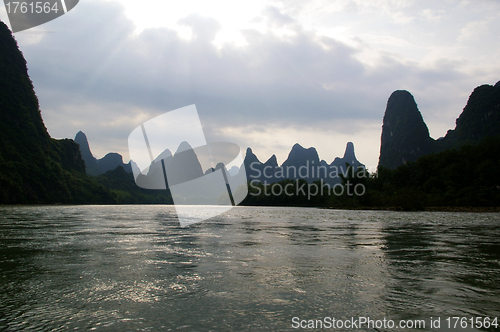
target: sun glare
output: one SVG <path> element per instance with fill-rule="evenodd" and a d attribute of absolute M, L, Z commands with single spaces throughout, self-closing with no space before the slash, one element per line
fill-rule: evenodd
<path fill-rule="evenodd" d="M 215 43 L 232 42 L 239 44 L 243 43 L 239 30 L 246 28 L 250 25 L 252 20 L 260 14 L 266 3 L 264 0 L 250 1 L 243 2 L 228 0 L 200 1 L 202 0 L 172 1 L 144 0 L 140 1 L 132 0 L 119 0 L 125 7 L 125 14 L 136 24 L 138 34 L 145 29 L 163 27 L 176 30 L 183 39 L 191 39 L 191 29 L 179 23 L 179 20 L 192 14 L 213 18 L 220 23 L 221 29 L 217 35 Z"/>

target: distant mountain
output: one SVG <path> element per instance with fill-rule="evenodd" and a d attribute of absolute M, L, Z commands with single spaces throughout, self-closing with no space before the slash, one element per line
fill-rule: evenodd
<path fill-rule="evenodd" d="M 264 165 L 262 163 L 258 158 L 253 152 L 251 148 L 247 148 L 246 153 L 244 158 L 244 162 L 245 170 L 247 175 L 248 181 L 250 181 L 254 179 L 260 181 L 261 179 Z"/>
<path fill-rule="evenodd" d="M 232 166 L 228 171 L 228 173 L 232 176 L 236 176 L 239 172 L 240 168 L 236 166 Z"/>
<path fill-rule="evenodd" d="M 86 135 L 80 130 L 76 135 L 74 141 L 79 144 L 82 157 L 85 163 L 85 167 L 87 175 L 95 176 L 106 173 L 108 171 L 116 169 L 117 167 L 121 167 L 128 173 L 132 173 L 132 170 L 130 162 L 126 164 L 123 163 L 123 158 L 120 154 L 116 153 L 110 153 L 106 154 L 103 158 L 97 159 L 92 155 Z"/>
<path fill-rule="evenodd" d="M 187 142 L 182 142 L 179 146 L 173 157 L 166 159 L 165 167 L 168 178 L 169 185 L 173 185 L 183 183 L 200 177 L 204 175 L 201 165 L 195 152 Z"/>
<path fill-rule="evenodd" d="M 99 172 L 99 174 L 102 174 L 110 170 L 114 170 L 118 167 L 123 167 L 124 170 L 128 173 L 132 173 L 131 165 L 130 162 L 126 164 L 123 163 L 123 158 L 120 154 L 116 153 L 108 153 L 102 158 L 97 160 L 97 164 Z"/>
<path fill-rule="evenodd" d="M 299 167 L 303 166 L 307 167 L 311 165 L 319 165 L 319 157 L 317 152 L 315 148 L 311 147 L 307 149 L 303 148 L 300 144 L 296 143 L 292 148 L 288 156 L 288 157 L 282 165 L 283 168 L 290 167 L 290 166 L 294 167 L 298 169 Z"/>
<path fill-rule="evenodd" d="M 6 25 L 0 21 L 0 163 L 2 167 L 0 174 L 0 203 L 6 204 L 29 203 L 111 203 L 116 201 L 112 193 L 86 176 L 84 165 L 78 145 L 70 139 L 56 140 L 50 137 L 45 127 L 42 119 L 38 101 L 31 81 L 28 74 L 27 64 L 14 38 Z"/>
<path fill-rule="evenodd" d="M 456 121 L 456 126 L 454 130 L 449 130 L 445 137 L 435 140 L 430 137 L 428 129 L 419 111 L 412 95 L 407 91 L 401 90 L 393 92 L 388 101 L 383 121 L 379 166 L 393 169 L 409 161 L 414 161 L 423 156 L 453 148 L 459 148 L 466 144 L 477 144 L 487 137 L 500 137 L 500 81 L 494 85 L 483 85 L 474 89 L 462 113 Z"/>
<path fill-rule="evenodd" d="M 345 167 L 347 163 L 348 164 L 356 169 L 359 167 L 363 167 L 364 165 L 359 162 L 355 156 L 354 145 L 352 142 L 348 142 L 346 146 L 346 149 L 343 157 L 341 158 L 338 157 L 334 159 L 334 161 L 329 166 Z"/>
<path fill-rule="evenodd" d="M 348 142 L 343 158 L 337 157 L 330 165 L 325 161 L 320 159 L 316 149 L 312 147 L 307 149 L 296 143 L 292 148 L 285 162 L 280 167 L 274 154 L 270 159 L 262 164 L 249 147 L 247 150 L 244 163 L 247 174 L 248 181 L 256 180 L 260 182 L 269 184 L 288 179 L 296 180 L 303 179 L 310 183 L 320 180 L 331 185 L 341 182 L 340 174 L 346 174 L 347 170 L 347 164 L 356 168 L 365 166 L 356 159 L 353 142 Z"/>
<path fill-rule="evenodd" d="M 97 164 L 97 159 L 92 155 L 86 135 L 80 130 L 76 135 L 74 141 L 79 145 L 82 158 L 84 160 L 86 173 L 89 175 L 96 176 L 100 174 L 98 165 Z"/>

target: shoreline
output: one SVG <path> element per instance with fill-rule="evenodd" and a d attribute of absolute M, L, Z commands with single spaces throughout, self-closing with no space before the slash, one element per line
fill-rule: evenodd
<path fill-rule="evenodd" d="M 496 213 L 500 212 L 500 207 L 475 207 L 471 206 L 467 207 L 453 206 L 442 206 L 426 207 L 422 209 L 412 210 L 406 210 L 400 207 L 371 207 L 363 206 L 361 207 L 327 207 L 326 209 L 351 210 L 363 210 L 386 211 L 413 212 L 477 212 L 483 212 Z"/>
<path fill-rule="evenodd" d="M 478 207 L 470 206 L 466 207 L 456 206 L 443 206 L 425 207 L 422 209 L 410 210 L 406 210 L 401 207 L 393 206 L 362 206 L 342 207 L 308 206 L 303 206 L 299 205 L 295 206 L 287 205 L 289 206 L 269 205 L 237 205 L 243 207 L 296 207 L 315 208 L 335 210 L 355 210 L 378 211 L 387 211 L 410 212 L 454 212 L 499 213 L 500 211 L 500 207 Z M 25 204 L 0 204 L 0 208 L 5 207 L 17 207 L 50 206 L 119 206 L 142 205 L 146 206 L 155 205 L 176 206 L 173 204 L 157 204 L 153 203 L 149 204 L 77 204 L 65 204 L 57 203 L 47 204 L 41 203 L 39 204 L 27 203 Z"/>

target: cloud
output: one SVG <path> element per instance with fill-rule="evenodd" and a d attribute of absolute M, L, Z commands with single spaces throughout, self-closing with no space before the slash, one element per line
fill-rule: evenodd
<path fill-rule="evenodd" d="M 214 40 L 216 35 L 221 27 L 220 23 L 213 18 L 200 16 L 199 14 L 193 14 L 181 19 L 178 23 L 182 25 L 186 25 L 192 28 L 193 32 L 193 37 L 195 41 L 210 42 Z"/>
<path fill-rule="evenodd" d="M 422 50 L 419 42 L 405 36 L 404 31 L 393 35 L 377 34 L 371 41 L 364 35 L 357 36 L 357 42 L 348 42 L 322 33 L 317 29 L 308 29 L 294 14 L 297 8 L 315 10 L 323 1 L 307 8 L 303 2 L 286 9 L 278 2 L 263 9 L 260 20 L 266 23 L 263 28 L 248 28 L 240 31 L 246 43 L 243 47 L 230 43 L 213 45 L 222 25 L 214 18 L 192 13 L 177 22 L 192 29 L 192 38 L 182 38 L 176 30 L 165 28 L 148 28 L 138 34 L 132 21 L 126 17 L 124 7 L 117 3 L 88 0 L 81 3 L 67 15 L 47 24 L 43 28 L 56 32 L 43 34 L 34 39 L 28 34 L 17 35 L 39 98 L 45 122 L 51 134 L 57 137 L 73 137 L 80 129 L 86 133 L 94 150 L 102 153 L 113 150 L 123 153 L 126 149 L 126 140 L 130 131 L 143 121 L 167 111 L 195 103 L 208 133 L 219 139 L 225 133 L 260 127 L 266 132 L 273 130 L 310 133 L 317 132 L 319 142 L 325 133 L 345 138 L 348 133 L 364 138 L 368 127 L 371 134 L 381 122 L 388 96 L 396 89 L 407 89 L 415 95 L 418 103 L 429 110 L 421 109 L 426 119 L 433 119 L 433 109 L 442 110 L 441 104 L 451 115 L 450 127 L 464 105 L 456 105 L 456 96 L 472 90 L 475 85 L 463 70 L 466 60 L 460 61 L 446 55 L 434 57 L 425 62 L 416 60 L 398 52 L 394 45 L 405 50 Z M 439 21 L 447 21 L 439 7 L 434 11 L 415 10 L 418 2 L 383 1 L 378 3 L 392 18 L 389 27 L 401 17 L 413 17 L 406 25 L 412 25 L 420 13 L 430 21 L 436 21 L 434 12 L 444 16 Z M 373 16 L 373 6 L 360 1 L 344 1 L 334 8 L 326 7 L 325 11 L 355 16 L 357 20 Z M 252 137 L 246 143 L 242 134 L 237 138 L 242 145 L 256 144 L 258 130 L 251 129 Z M 291 137 L 282 135 L 283 142 L 272 143 L 277 146 L 292 145 Z M 378 155 L 378 137 L 374 137 L 368 144 Z M 384 31 L 385 26 L 374 29 Z"/>
<path fill-rule="evenodd" d="M 277 8 L 273 6 L 267 6 L 263 11 L 264 16 L 267 18 L 268 24 L 269 26 L 274 27 L 283 27 L 292 24 L 296 24 L 297 22 L 290 16 L 286 14 L 284 14 Z"/>

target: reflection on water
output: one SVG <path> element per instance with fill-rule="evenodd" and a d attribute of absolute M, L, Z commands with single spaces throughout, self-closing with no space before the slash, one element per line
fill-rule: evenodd
<path fill-rule="evenodd" d="M 141 330 L 156 331 L 183 329 L 187 331 L 291 330 L 293 317 L 304 319 L 320 319 L 326 316 L 347 319 L 351 317 L 368 316 L 374 319 L 409 319 L 452 316 L 500 316 L 500 239 L 500 214 L 446 213 L 416 213 L 322 210 L 318 209 L 238 207 L 219 217 L 185 228 L 178 227 L 173 206 L 56 206 L 50 207 L 0 207 L 0 331 L 87 329 L 105 331 Z"/>
<path fill-rule="evenodd" d="M 423 214 L 422 218 L 414 218 L 398 224 L 394 223 L 384 227 L 386 242 L 384 249 L 387 253 L 387 260 L 391 266 L 391 290 L 388 300 L 394 311 L 400 309 L 406 316 L 421 313 L 433 312 L 435 316 L 500 316 L 499 286 L 500 282 L 499 266 L 500 248 L 498 215 L 490 214 Z"/>

